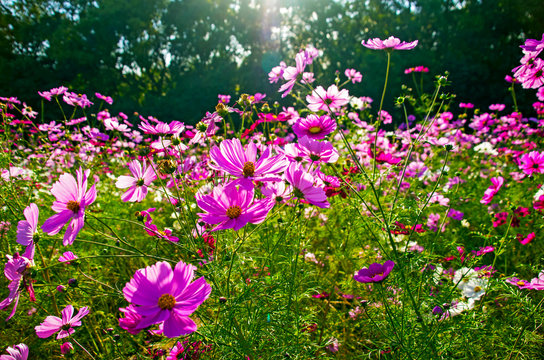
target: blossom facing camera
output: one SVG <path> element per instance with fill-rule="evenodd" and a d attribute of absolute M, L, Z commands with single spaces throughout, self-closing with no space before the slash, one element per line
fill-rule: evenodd
<path fill-rule="evenodd" d="M 130 321 L 124 323 L 126 330 L 130 329 L 131 333 L 135 333 L 139 330 L 155 324 L 161 324 L 163 333 L 167 337 L 172 338 L 193 333 L 198 327 L 189 316 L 209 297 L 212 289 L 203 276 L 193 281 L 195 266 L 179 261 L 173 270 L 169 262 L 160 262 L 137 271 L 134 276 L 126 285 L 123 290 L 125 298 L 132 305 L 122 311 L 130 313 Z"/>
<path fill-rule="evenodd" d="M 152 166 L 147 166 L 147 165 L 144 159 L 143 165 L 137 160 L 133 160 L 127 165 L 132 175 L 128 176 L 126 175 L 119 176 L 116 183 L 116 187 L 122 189 L 129 188 L 121 197 L 122 201 L 127 202 L 141 202 L 146 196 L 148 191 L 148 187 L 157 177 Z"/>
<path fill-rule="evenodd" d="M 96 200 L 97 193 L 95 184 L 87 191 L 88 178 L 90 174 L 90 170 L 83 171 L 81 167 L 77 170 L 77 181 L 73 175 L 66 173 L 61 175 L 56 183 L 52 187 L 51 192 L 57 200 L 53 202 L 52 209 L 57 213 L 45 221 L 41 228 L 45 232 L 49 235 L 57 235 L 63 227 L 68 224 L 66 232 L 63 238 L 63 245 L 67 246 L 73 243 L 77 235 L 84 225 L 85 213 L 85 208 Z"/>
<path fill-rule="evenodd" d="M 274 205 L 274 201 L 270 199 L 264 199 L 260 200 L 254 199 L 254 189 L 249 190 L 229 183 L 225 186 L 218 185 L 213 190 L 211 194 L 205 196 L 198 192 L 195 196 L 198 206 L 205 212 L 201 213 L 197 213 L 201 221 L 211 225 L 216 225 L 211 231 L 215 231 L 232 228 L 236 231 L 244 227 L 247 223 L 258 224 L 263 222 Z"/>
<path fill-rule="evenodd" d="M 247 189 L 254 189 L 253 181 L 278 181 L 282 178 L 275 176 L 280 172 L 284 171 L 288 163 L 283 155 L 271 156 L 271 147 L 267 147 L 263 152 L 259 159 L 257 159 L 257 146 L 253 143 L 249 143 L 245 151 L 239 139 L 225 140 L 220 143 L 219 147 L 215 146 L 210 150 L 210 167 L 215 170 L 225 172 L 238 178 L 233 184 L 238 184 Z"/>
<path fill-rule="evenodd" d="M 326 91 L 322 86 L 319 86 L 313 90 L 311 94 L 306 96 L 306 100 L 308 103 L 307 108 L 314 112 L 317 112 L 321 110 L 328 112 L 332 109 L 337 109 L 349 103 L 350 97 L 348 90 L 346 89 L 339 90 L 336 85 L 330 85 Z"/>
<path fill-rule="evenodd" d="M 368 268 L 363 268 L 356 273 L 353 278 L 357 281 L 363 283 L 378 283 L 383 281 L 389 274 L 392 270 L 395 264 L 392 260 L 387 260 L 384 264 L 376 263 L 371 264 Z"/>

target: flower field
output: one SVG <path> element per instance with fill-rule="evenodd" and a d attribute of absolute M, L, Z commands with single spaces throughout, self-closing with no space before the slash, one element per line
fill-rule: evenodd
<path fill-rule="evenodd" d="M 365 51 L 382 51 L 386 72 L 381 99 L 372 99 L 356 92 L 365 75 L 353 68 L 338 72 L 334 84 L 316 84 L 312 64 L 323 52 L 310 46 L 272 69 L 269 76 L 286 103 L 268 102 L 265 93 L 221 95 L 197 125 L 136 113 L 112 113 L 108 109 L 115 99 L 98 93 L 83 95 L 63 86 L 39 92 L 43 103 L 34 109 L 15 97 L 0 97 L 2 151 L 0 155 L 0 250 L 5 275 L 0 281 L 0 360 L 51 359 L 459 359 L 544 359 L 544 259 L 543 255 L 544 166 L 544 80 L 544 37 L 521 43 L 520 64 L 505 78 L 514 106 L 494 102 L 480 110 L 461 96 L 448 93 L 448 74 L 435 75 L 422 64 L 403 70 L 389 68 L 391 57 L 409 56 L 419 41 L 406 42 L 396 38 L 364 40 Z M 402 89 L 387 89 L 388 77 L 397 73 L 407 79 Z M 517 104 L 515 91 L 534 92 L 534 104 Z M 387 92 L 396 92 L 395 111 L 386 111 L 383 106 L 393 102 Z"/>

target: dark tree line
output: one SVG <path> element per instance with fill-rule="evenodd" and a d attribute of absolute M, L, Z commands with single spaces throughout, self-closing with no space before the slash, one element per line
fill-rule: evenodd
<path fill-rule="evenodd" d="M 40 100 L 36 91 L 64 85 L 83 93 L 99 92 L 115 98 L 114 109 L 122 111 L 132 110 L 156 116 L 165 121 L 175 119 L 190 122 L 197 122 L 206 111 L 213 109 L 218 93 L 265 92 L 276 101 L 278 85 L 268 85 L 267 73 L 282 60 L 293 66 L 295 52 L 309 43 L 325 52 L 316 68 L 326 67 L 326 71 L 316 71 L 317 78 L 325 83 L 334 80 L 334 71 L 354 68 L 364 73 L 363 83 L 353 90 L 355 94 L 379 98 L 385 71 L 385 57 L 383 53 L 366 49 L 360 45 L 362 39 L 394 35 L 406 41 L 419 40 L 418 48 L 408 53 L 392 55 L 392 80 L 389 95 L 397 94 L 402 81 L 410 81 L 403 74 L 403 68 L 425 64 L 434 74 L 449 70 L 453 84 L 450 90 L 458 94 L 458 99 L 484 106 L 492 102 L 509 101 L 504 77 L 518 62 L 521 55 L 519 45 L 527 38 L 541 38 L 544 9 L 539 0 L 213 0 L 14 0 L 1 2 L 0 29 L 0 96 L 19 96 L 36 106 Z"/>

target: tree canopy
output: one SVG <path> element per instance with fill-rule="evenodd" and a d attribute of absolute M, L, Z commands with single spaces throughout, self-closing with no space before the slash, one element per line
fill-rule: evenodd
<path fill-rule="evenodd" d="M 508 97 L 504 78 L 519 60 L 519 46 L 525 38 L 540 38 L 544 9 L 538 0 L 419 0 L 161 0 L 15 0 L 1 2 L 0 27 L 0 68 L 4 78 L 0 86 L 0 95 L 17 96 L 29 101 L 40 101 L 36 91 L 64 85 L 80 92 L 107 94 L 115 99 L 114 108 L 123 111 L 133 110 L 168 121 L 174 119 L 194 123 L 213 107 L 219 93 L 235 95 L 239 92 L 266 92 L 271 100 L 279 100 L 277 85 L 268 84 L 267 73 L 282 60 L 293 66 L 295 52 L 309 43 L 325 52 L 318 65 L 333 71 L 315 72 L 321 82 L 333 81 L 334 71 L 355 68 L 365 76 L 356 94 L 378 98 L 381 91 L 385 67 L 384 54 L 361 47 L 361 40 L 376 37 L 384 38 L 393 35 L 407 41 L 419 40 L 419 46 L 408 55 L 395 54 L 392 58 L 393 73 L 391 91 L 397 93 L 406 67 L 421 65 L 429 67 L 432 73 L 451 72 L 452 89 L 460 98 L 483 106 Z"/>

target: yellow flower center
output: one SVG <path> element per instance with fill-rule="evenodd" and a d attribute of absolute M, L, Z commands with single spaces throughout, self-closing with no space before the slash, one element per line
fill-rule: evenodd
<path fill-rule="evenodd" d="M 317 126 L 312 126 L 314 127 L 311 127 L 307 130 L 312 134 L 316 134 L 322 131 L 321 127 Z"/>
<path fill-rule="evenodd" d="M 474 292 L 480 292 L 482 290 L 481 287 L 477 286 L 474 288 Z"/>
<path fill-rule="evenodd" d="M 526 283 L 522 281 L 518 281 L 516 284 L 520 286 L 524 286 L 525 284 Z"/>
<path fill-rule="evenodd" d="M 165 310 L 169 310 L 173 309 L 176 303 L 175 297 L 170 294 L 162 294 L 158 301 L 158 305 L 161 309 Z"/>
<path fill-rule="evenodd" d="M 71 200 L 73 201 L 69 201 L 66 206 L 67 208 L 68 209 L 75 213 L 78 213 L 80 209 L 80 205 L 79 202 L 75 201 Z"/>
<path fill-rule="evenodd" d="M 243 175 L 246 177 L 255 175 L 254 174 L 255 170 L 255 166 L 253 162 L 246 162 L 244 165 L 243 170 Z"/>
<path fill-rule="evenodd" d="M 242 211 L 242 209 L 238 206 L 233 206 L 228 208 L 226 214 L 229 218 L 233 219 L 237 218 L 241 215 Z"/>

